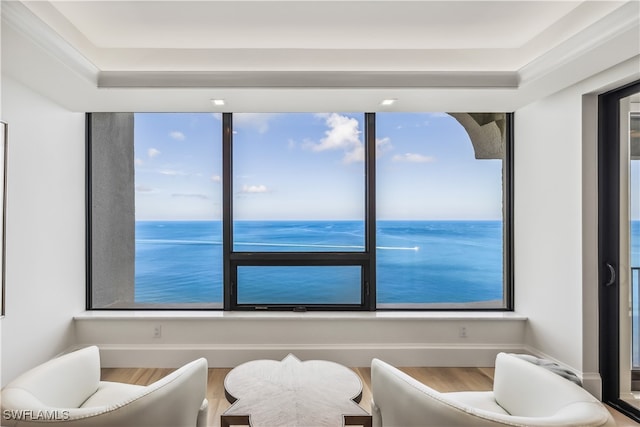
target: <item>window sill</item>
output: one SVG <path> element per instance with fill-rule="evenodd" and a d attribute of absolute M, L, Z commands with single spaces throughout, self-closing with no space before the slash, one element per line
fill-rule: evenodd
<path fill-rule="evenodd" d="M 323 319 L 332 320 L 399 320 L 447 320 L 522 321 L 527 320 L 526 316 L 514 312 L 490 311 L 390 311 L 364 312 L 324 312 L 320 311 L 298 312 L 284 312 L 272 311 L 268 312 L 226 311 L 163 311 L 129 310 L 107 311 L 95 310 L 97 311 L 85 311 L 74 316 L 74 320 L 82 321 L 87 320 L 187 320 L 258 320 L 281 320 L 286 319 L 307 320 L 319 320 Z"/>

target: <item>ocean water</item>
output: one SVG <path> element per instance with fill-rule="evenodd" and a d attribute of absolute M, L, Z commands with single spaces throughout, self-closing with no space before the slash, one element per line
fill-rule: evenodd
<path fill-rule="evenodd" d="M 498 221 L 378 221 L 377 226 L 377 281 L 378 303 L 461 303 L 503 300 L 503 264 L 502 223 Z M 221 221 L 137 221 L 136 226 L 135 301 L 139 303 L 222 303 L 222 254 Z M 238 297 L 240 303 L 261 304 L 276 303 L 359 303 L 360 270 L 356 267 L 241 267 L 238 273 Z M 239 221 L 234 224 L 234 251 L 298 252 L 303 251 L 362 251 L 364 247 L 364 223 L 355 221 Z"/>
<path fill-rule="evenodd" d="M 136 235 L 135 262 L 135 303 L 209 303 L 222 301 L 222 257 L 221 226 L 220 222 L 190 221 L 137 221 L 135 228 Z"/>
<path fill-rule="evenodd" d="M 502 223 L 498 221 L 380 221 L 378 225 L 377 240 L 377 282 L 378 303 L 461 303 L 494 301 L 503 299 L 503 236 Z M 415 248 L 408 251 L 404 248 Z"/>

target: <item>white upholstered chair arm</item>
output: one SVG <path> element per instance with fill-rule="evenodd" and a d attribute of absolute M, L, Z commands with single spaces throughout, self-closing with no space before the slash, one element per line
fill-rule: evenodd
<path fill-rule="evenodd" d="M 9 422 L 5 425 L 20 427 L 39 427 L 50 425 L 89 427 L 193 427 L 207 417 L 199 411 L 206 408 L 205 402 L 207 375 L 207 363 L 205 359 L 201 358 L 186 365 L 154 383 L 145 387 L 141 387 L 133 394 L 109 404 L 76 408 L 58 408 L 65 420 L 26 420 Z"/>
<path fill-rule="evenodd" d="M 526 415 L 517 415 L 509 411 L 509 405 L 501 404 L 492 392 L 441 393 L 425 385 L 387 363 L 374 359 L 371 366 L 371 379 L 373 395 L 372 414 L 374 427 L 454 427 L 458 426 L 565 427 L 573 426 L 590 427 L 614 427 L 615 423 L 605 407 L 583 389 L 544 369 L 508 355 L 500 355 L 496 370 L 496 384 L 505 389 L 500 392 L 502 398 Z M 531 368 L 531 378 L 523 382 L 523 373 L 510 372 L 507 365 L 513 359 L 514 366 L 525 373 Z M 544 412 L 538 401 L 546 402 L 551 409 Z M 548 396 L 563 404 L 550 405 Z M 472 396 L 476 398 L 475 405 L 470 403 Z M 506 384 L 512 381 L 519 382 L 513 385 Z M 537 396 L 530 391 L 537 389 Z M 540 398 L 539 394 L 546 394 L 545 398 Z M 523 389 L 519 394 L 515 388 Z"/>
<path fill-rule="evenodd" d="M 61 408 L 78 407 L 91 395 L 97 390 L 100 380 L 100 360 L 98 347 L 92 346 L 50 360 L 28 371 L 7 385 L 2 392 L 2 409 L 21 409 L 27 407 L 32 409 L 55 407 Z"/>
<path fill-rule="evenodd" d="M 502 423 L 473 416 L 465 410 L 464 406 L 418 381 L 394 367 L 377 359 L 373 359 L 371 367 L 371 374 L 372 388 L 375 392 L 374 402 L 372 404 L 373 425 L 379 427 L 415 427 L 470 426 L 488 426 L 507 425 Z"/>

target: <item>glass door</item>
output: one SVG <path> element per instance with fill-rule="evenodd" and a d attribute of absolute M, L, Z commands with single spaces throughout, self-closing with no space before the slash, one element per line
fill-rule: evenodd
<path fill-rule="evenodd" d="M 640 192 L 640 81 L 600 96 L 599 103 L 599 239 L 600 283 L 599 293 L 600 305 L 600 368 L 603 384 L 603 400 L 635 419 L 640 421 Z"/>
<path fill-rule="evenodd" d="M 621 131 L 626 131 L 627 141 L 625 145 L 629 149 L 622 161 L 623 167 L 627 164 L 628 176 L 626 182 L 628 189 L 628 202 L 629 208 L 622 211 L 628 213 L 627 221 L 622 223 L 627 225 L 627 230 L 623 230 L 625 236 L 629 236 L 628 240 L 621 249 L 621 253 L 627 252 L 629 263 L 629 293 L 631 301 L 631 340 L 631 344 L 629 352 L 631 356 L 631 380 L 630 391 L 632 395 L 634 404 L 638 407 L 636 397 L 640 397 L 640 93 L 621 99 Z M 621 393 L 625 391 L 621 389 Z"/>

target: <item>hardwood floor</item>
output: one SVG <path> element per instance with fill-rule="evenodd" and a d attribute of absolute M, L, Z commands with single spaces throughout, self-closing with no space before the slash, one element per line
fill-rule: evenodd
<path fill-rule="evenodd" d="M 491 390 L 492 387 L 494 368 L 449 368 L 427 367 L 400 368 L 409 375 L 441 392 L 458 391 L 464 390 L 475 391 Z M 208 372 L 208 378 L 207 397 L 209 404 L 208 427 L 220 427 L 220 416 L 230 405 L 225 398 L 223 384 L 224 378 L 231 368 L 210 368 Z M 102 380 L 142 385 L 147 385 L 169 374 L 175 369 L 148 368 L 102 368 Z M 370 412 L 371 391 L 370 368 L 350 368 L 361 377 L 363 385 L 363 394 L 360 404 L 366 411 Z M 640 424 L 609 408 L 617 423 L 618 427 L 625 427 L 640 426 Z"/>

